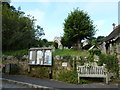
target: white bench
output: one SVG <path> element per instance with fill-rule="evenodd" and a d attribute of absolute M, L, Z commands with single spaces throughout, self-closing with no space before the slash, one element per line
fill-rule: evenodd
<path fill-rule="evenodd" d="M 78 79 L 78 83 L 80 83 L 80 77 L 92 77 L 101 78 L 105 78 L 106 82 L 107 85 L 108 83 L 108 74 L 105 69 L 104 66 L 88 66 L 90 67 L 86 66 L 77 66 Z"/>

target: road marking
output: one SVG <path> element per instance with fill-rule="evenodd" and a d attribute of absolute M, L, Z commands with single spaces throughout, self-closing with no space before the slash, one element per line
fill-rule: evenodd
<path fill-rule="evenodd" d="M 13 80 L 2 78 L 0 78 L 0 80 L 8 81 L 11 82 L 21 84 L 26 85 L 32 88 L 48 88 L 46 89 L 50 88 L 48 89 L 54 89 L 54 88 L 43 86 L 38 85 L 34 84 L 27 83 L 25 82 L 21 82 Z M 55 88 L 55 90 L 56 90 L 56 89 Z"/>

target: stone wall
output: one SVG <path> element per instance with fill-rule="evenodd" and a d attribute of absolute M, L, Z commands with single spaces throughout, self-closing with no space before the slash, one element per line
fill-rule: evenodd
<path fill-rule="evenodd" d="M 17 73 L 19 74 L 27 74 L 29 64 L 28 66 L 28 56 L 25 55 L 21 56 L 22 57 L 18 59 L 17 57 L 13 56 L 7 56 L 3 55 L 2 59 L 2 63 L 4 67 L 6 64 L 17 64 L 18 68 L 19 66 L 20 72 Z"/>
<path fill-rule="evenodd" d="M 75 68 L 75 61 L 74 63 L 75 58 L 78 59 L 80 59 L 80 57 L 76 57 L 64 56 L 57 56 L 53 57 L 54 60 L 53 61 L 52 74 L 54 78 L 56 78 L 60 71 L 65 70 L 72 70 L 70 69 Z M 20 67 L 20 71 L 19 74 L 26 75 L 31 74 L 28 72 L 30 68 L 28 62 L 28 56 L 26 56 L 24 55 L 19 58 L 14 56 L 7 56 L 3 55 L 2 59 L 2 63 L 3 65 L 10 64 L 16 64 Z M 32 72 L 31 71 L 32 75 L 33 76 L 37 76 L 37 74 L 41 74 L 39 70 L 42 70 L 43 72 L 43 69 L 47 70 L 46 73 L 49 74 L 48 70 L 50 70 L 50 67 L 38 66 L 32 66 L 32 70 L 31 68 Z M 45 76 L 47 77 L 50 75 Z"/>
<path fill-rule="evenodd" d="M 24 56 L 18 57 L 20 58 L 13 56 L 3 56 L 3 62 L 4 66 L 6 64 L 11 64 L 9 63 L 13 64 L 17 64 L 20 68 L 20 74 L 25 75 L 29 75 L 37 77 L 39 77 L 43 76 L 48 78 L 50 73 L 50 69 L 51 69 L 50 67 L 38 66 L 40 65 L 31 66 L 31 70 L 29 64 L 28 63 L 28 56 L 22 55 Z M 68 56 L 55 56 L 54 55 L 53 60 L 52 75 L 54 79 L 56 79 L 61 71 L 65 70 L 70 71 L 73 69 L 77 69 L 76 68 L 77 65 L 81 65 L 81 61 L 83 61 L 87 58 L 79 56 L 74 57 Z M 30 72 L 27 71 L 29 71 L 30 69 Z"/>

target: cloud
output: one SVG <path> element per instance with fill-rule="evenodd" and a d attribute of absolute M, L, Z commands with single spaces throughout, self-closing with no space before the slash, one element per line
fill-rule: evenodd
<path fill-rule="evenodd" d="M 36 9 L 34 10 L 28 11 L 27 10 L 26 15 L 30 15 L 29 14 L 33 16 L 34 16 L 35 20 L 36 18 L 37 20 L 35 24 L 40 25 L 42 24 L 44 19 L 45 13 L 44 12 L 39 10 L 40 9 Z"/>

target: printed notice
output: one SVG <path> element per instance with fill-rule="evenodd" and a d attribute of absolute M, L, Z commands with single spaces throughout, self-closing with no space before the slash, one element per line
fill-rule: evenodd
<path fill-rule="evenodd" d="M 52 52 L 50 50 L 46 50 L 45 53 L 44 61 L 44 65 L 52 65 Z"/>
<path fill-rule="evenodd" d="M 30 54 L 29 59 L 32 60 L 32 51 L 30 51 Z"/>
<path fill-rule="evenodd" d="M 42 66 L 43 62 L 43 58 L 42 60 L 43 56 L 43 52 L 41 51 L 37 51 L 37 60 L 36 64 L 41 64 Z"/>

